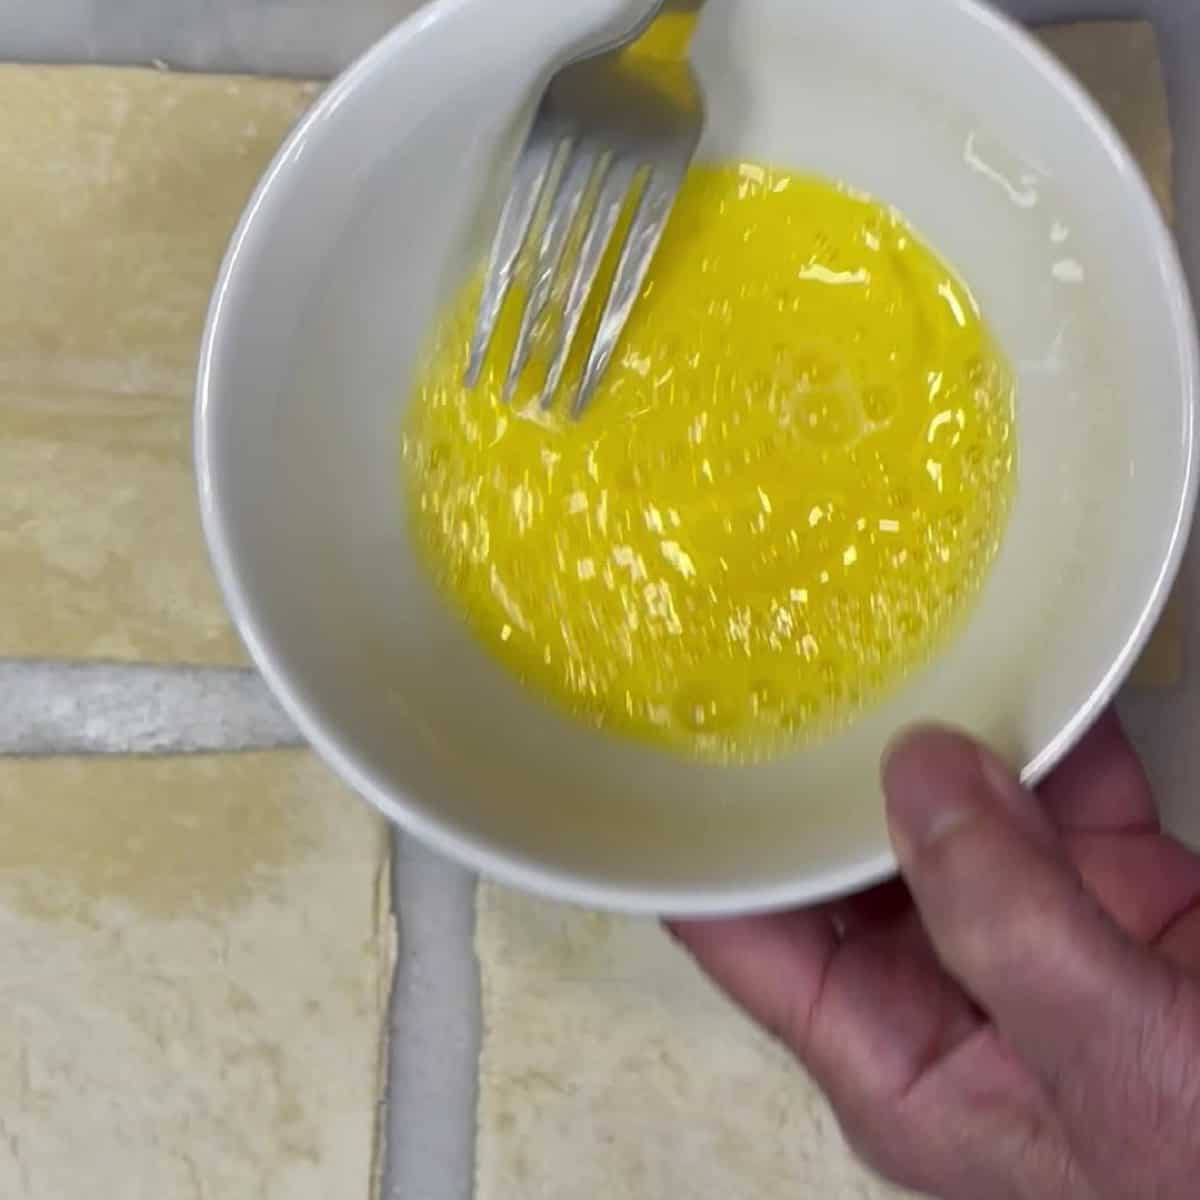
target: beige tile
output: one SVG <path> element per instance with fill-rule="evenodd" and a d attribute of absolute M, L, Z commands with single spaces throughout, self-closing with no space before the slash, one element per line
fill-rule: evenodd
<path fill-rule="evenodd" d="M 876 1180 L 852 1155 L 823 1096 L 785 1051 L 726 1001 L 652 922 L 628 920 L 552 905 L 483 884 L 478 896 L 477 943 L 481 966 L 484 1021 L 477 1150 L 477 1200 L 543 1197 L 565 1200 L 618 1196 L 632 1200 L 728 1200 L 736 1196 L 762 1200 L 895 1200 L 904 1194 Z"/>
<path fill-rule="evenodd" d="M 374 1188 L 381 1079 L 394 935 L 387 900 L 388 840 L 382 820 L 349 794 L 306 752 L 171 760 L 0 761 L 0 934 L 4 1019 L 0 1026 L 0 1195 L 45 1197 L 118 1196 L 131 1200 L 254 1197 L 258 1200 L 368 1200 Z"/>
<path fill-rule="evenodd" d="M 261 171 L 314 90 L 298 82 L 175 75 L 152 70 L 0 67 L 0 160 L 6 165 L 0 196 L 0 474 L 0 571 L 7 598 L 0 610 L 0 656 L 55 656 L 222 663 L 242 658 L 209 570 L 198 521 L 191 465 L 191 425 L 195 363 L 209 294 L 229 236 Z"/>

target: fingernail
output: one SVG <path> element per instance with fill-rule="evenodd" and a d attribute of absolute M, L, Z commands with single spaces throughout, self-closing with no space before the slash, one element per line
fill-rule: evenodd
<path fill-rule="evenodd" d="M 982 795 L 992 789 L 992 781 L 985 776 L 979 751 L 970 739 L 941 727 L 913 730 L 895 741 L 884 757 L 883 772 L 890 831 L 898 858 L 903 865 L 948 838 L 979 815 Z"/>

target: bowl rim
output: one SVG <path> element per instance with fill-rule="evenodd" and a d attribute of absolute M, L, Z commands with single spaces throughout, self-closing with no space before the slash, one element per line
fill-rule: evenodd
<path fill-rule="evenodd" d="M 456 863 L 506 885 L 555 900 L 627 914 L 683 918 L 723 917 L 783 910 L 833 900 L 883 882 L 897 872 L 897 860 L 886 844 L 857 858 L 780 882 L 707 888 L 611 883 L 496 846 L 489 838 L 458 828 L 406 793 L 399 793 L 360 761 L 339 734 L 328 728 L 307 700 L 242 587 L 218 497 L 220 489 L 213 448 L 217 390 L 234 283 L 250 246 L 263 237 L 261 211 L 310 139 L 347 97 L 409 48 L 434 23 L 476 0 L 442 0 L 411 13 L 335 78 L 289 134 L 258 183 L 238 223 L 220 268 L 207 315 L 198 365 L 194 422 L 194 455 L 202 523 L 220 591 L 248 654 L 278 702 L 312 748 L 350 787 L 399 827 Z M 1162 564 L 1133 627 L 1102 680 L 1020 772 L 1023 783 L 1034 787 L 1057 765 L 1115 697 L 1154 631 L 1181 567 L 1196 506 L 1198 489 L 1196 419 L 1200 401 L 1200 350 L 1191 295 L 1174 238 L 1145 177 L 1107 115 L 1070 71 L 1020 23 L 979 0 L 936 0 L 982 28 L 1040 73 L 1085 122 L 1147 227 L 1173 323 L 1182 389 L 1185 475 Z"/>

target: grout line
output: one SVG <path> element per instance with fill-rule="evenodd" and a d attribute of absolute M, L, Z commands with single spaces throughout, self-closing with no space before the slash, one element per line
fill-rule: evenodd
<path fill-rule="evenodd" d="M 479 976 L 474 952 L 475 884 L 473 877 L 397 832 L 394 844 L 393 893 L 401 946 L 393 998 L 387 1106 L 388 1131 L 383 1200 L 469 1200 L 473 1194 L 478 1062 L 481 1027 Z"/>
<path fill-rule="evenodd" d="M 254 671 L 247 669 L 10 660 L 0 662 L 0 755 L 27 756 L 177 754 L 252 751 L 300 746 L 305 743 Z"/>

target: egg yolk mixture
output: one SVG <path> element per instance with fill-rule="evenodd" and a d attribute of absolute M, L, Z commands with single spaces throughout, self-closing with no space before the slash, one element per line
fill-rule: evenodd
<path fill-rule="evenodd" d="M 439 587 L 491 652 L 529 687 L 589 724 L 712 761 L 756 762 L 838 728 L 936 652 L 959 627 L 989 570 L 1004 530 L 1015 476 L 1013 379 L 964 284 L 892 209 L 824 181 L 748 163 L 693 168 L 610 370 L 581 421 L 570 420 L 567 388 L 548 412 L 538 404 L 558 325 L 553 308 L 536 333 L 534 358 L 510 404 L 501 395 L 525 295 L 521 282 L 507 305 L 479 387 L 462 384 L 477 292 L 473 289 L 440 328 L 408 413 L 401 451 L 413 536 Z M 567 380 L 577 376 L 599 313 L 586 319 Z"/>

